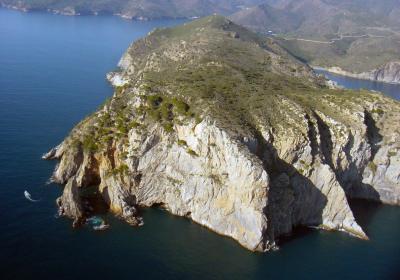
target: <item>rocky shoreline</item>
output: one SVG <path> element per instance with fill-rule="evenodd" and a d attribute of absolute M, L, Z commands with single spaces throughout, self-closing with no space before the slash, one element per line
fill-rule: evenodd
<path fill-rule="evenodd" d="M 70 16 L 78 16 L 89 15 L 96 16 L 100 15 L 99 12 L 91 11 L 87 11 L 84 13 L 78 12 L 72 7 L 66 7 L 62 9 L 49 9 L 51 8 L 43 9 L 31 9 L 25 6 L 7 5 L 0 2 L 0 7 L 13 10 L 24 12 L 31 12 L 38 11 L 47 12 L 55 15 Z M 128 14 L 118 13 L 101 13 L 103 15 L 116 16 L 126 20 L 143 21 L 147 21 L 155 19 L 191 19 L 184 17 L 158 17 L 154 18 L 141 16 L 133 16 Z"/>
<path fill-rule="evenodd" d="M 156 30 L 130 46 L 119 63 L 120 71 L 108 74 L 108 78 L 115 88 L 114 96 L 96 112 L 79 123 L 61 144 L 46 154 L 43 159 L 57 159 L 59 162 L 51 178 L 55 183 L 66 184 L 63 194 L 57 201 L 63 215 L 72 219 L 77 227 L 93 214 L 92 208 L 84 194 L 87 187 L 96 186 L 96 199 L 103 201 L 111 212 L 133 225 L 142 225 L 139 208 L 156 206 L 163 207 L 172 214 L 186 217 L 220 234 L 233 238 L 246 248 L 253 251 L 266 251 L 275 249 L 280 236 L 291 233 L 295 226 L 315 226 L 327 230 L 340 230 L 363 239 L 368 238 L 357 222 L 348 203 L 348 198 L 362 198 L 396 205 L 400 205 L 400 133 L 398 125 L 400 121 L 400 103 L 380 94 L 363 91 L 357 92 L 327 88 L 308 66 L 292 58 L 271 39 L 262 38 L 222 17 L 211 16 L 174 28 Z"/>
<path fill-rule="evenodd" d="M 400 84 L 400 62 L 390 62 L 376 69 L 367 72 L 359 73 L 355 73 L 349 72 L 344 70 L 339 67 L 330 67 L 326 68 L 317 66 L 312 66 L 313 69 L 318 70 L 324 71 L 343 76 L 360 79 L 365 80 L 380 82 L 392 84 Z"/>

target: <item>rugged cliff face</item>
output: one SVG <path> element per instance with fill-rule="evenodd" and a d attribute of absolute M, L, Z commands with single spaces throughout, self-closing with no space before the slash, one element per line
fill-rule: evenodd
<path fill-rule="evenodd" d="M 385 64 L 378 68 L 368 72 L 357 73 L 353 73 L 343 70 L 339 67 L 335 67 L 327 68 L 327 71 L 341 75 L 362 79 L 376 81 L 396 84 L 400 83 L 400 62 L 395 61 L 391 62 Z"/>
<path fill-rule="evenodd" d="M 132 44 L 121 60 L 119 72 L 110 73 L 108 77 L 115 87 L 115 94 L 100 109 L 77 125 L 60 145 L 46 154 L 44 158 L 60 160 L 52 177 L 54 181 L 66 185 L 63 195 L 57 200 L 63 215 L 72 218 L 76 227 L 95 211 L 94 201 L 102 201 L 115 214 L 134 226 L 143 224 L 139 211 L 141 207 L 161 206 L 173 214 L 187 217 L 217 233 L 231 237 L 250 250 L 264 251 L 275 247 L 275 242 L 280 235 L 290 233 L 295 226 L 319 226 L 325 229 L 342 230 L 361 238 L 367 238 L 355 219 L 348 203 L 348 197 L 366 198 L 393 204 L 400 204 L 399 172 L 400 168 L 399 134 L 400 104 L 379 94 L 364 91 L 330 90 L 315 76 L 310 68 L 291 57 L 270 39 L 263 39 L 221 17 L 213 16 L 171 29 L 155 30 L 145 38 Z"/>

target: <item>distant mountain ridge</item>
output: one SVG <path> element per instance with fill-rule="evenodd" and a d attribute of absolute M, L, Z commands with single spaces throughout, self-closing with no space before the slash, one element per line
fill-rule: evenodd
<path fill-rule="evenodd" d="M 297 14 L 286 10 L 277 8 L 266 4 L 263 4 L 246 9 L 240 11 L 231 16 L 231 19 L 253 30 L 261 32 L 273 31 L 279 33 L 285 33 L 299 28 L 301 24 L 304 19 L 303 16 Z"/>
<path fill-rule="evenodd" d="M 7 7 L 28 11 L 39 10 L 45 10 L 62 13 L 79 14 L 116 14 L 131 18 L 141 18 L 148 19 L 174 17 L 196 17 L 205 16 L 215 13 L 226 15 L 237 14 L 232 17 L 242 17 L 244 21 L 245 15 L 255 16 L 254 20 L 260 20 L 264 17 L 265 22 L 291 24 L 301 18 L 304 26 L 294 25 L 290 28 L 307 30 L 315 23 L 322 23 L 322 27 L 328 22 L 338 21 L 335 27 L 342 26 L 343 20 L 368 24 L 373 24 L 377 21 L 400 29 L 400 0 L 365 1 L 357 0 L 98 0 L 92 1 L 86 0 L 0 0 L 0 5 Z M 256 14 L 259 10 L 264 12 Z M 288 17 L 294 16 L 295 20 Z"/>
<path fill-rule="evenodd" d="M 262 0 L 166 0 L 99 0 L 95 1 L 85 0 L 63 0 L 59 1 L 51 0 L 0 0 L 0 5 L 11 8 L 28 11 L 41 10 L 47 10 L 51 12 L 68 15 L 97 14 L 111 14 L 120 16 L 131 19 L 145 19 L 168 18 L 182 18 L 200 17 L 215 13 L 227 15 L 235 12 L 244 7 L 256 5 L 262 3 Z"/>
<path fill-rule="evenodd" d="M 84 0 L 0 0 L 0 6 L 27 11 L 43 10 L 58 14 L 69 15 L 102 14 L 110 14 L 120 16 L 127 19 L 146 20 L 161 18 L 195 18 L 210 15 L 215 13 L 227 16 L 233 21 L 254 31 L 265 34 L 275 34 L 280 45 L 289 51 L 292 55 L 309 64 L 326 68 L 338 67 L 345 73 L 350 73 L 356 75 L 377 71 L 389 63 L 400 60 L 400 0 L 384 0 L 380 1 L 364 0 L 215 0 L 98 0 L 94 1 Z M 391 77 L 396 73 L 386 73 Z"/>
<path fill-rule="evenodd" d="M 275 20 L 277 24 L 292 25 L 290 31 L 299 34 L 316 37 L 330 35 L 340 32 L 346 33 L 362 31 L 366 27 L 373 26 L 390 27 L 396 29 L 400 29 L 399 22 L 400 0 L 367 1 L 337 0 L 339 1 L 326 0 L 265 0 L 262 4 L 254 6 L 249 9 L 239 11 L 231 16 L 235 20 L 244 25 L 248 25 L 252 21 L 264 21 L 269 23 Z M 260 32 L 266 26 L 258 25 L 257 28 Z M 291 24 L 296 21 L 298 24 Z M 294 20 L 289 18 L 294 16 Z M 283 19 L 287 19 L 286 23 Z"/>
<path fill-rule="evenodd" d="M 343 73 L 352 73 L 357 74 L 374 71 L 383 67 L 388 63 L 400 60 L 400 0 L 367 1 L 353 0 L 302 0 L 298 1 L 290 0 L 266 0 L 263 4 L 244 10 L 239 11 L 230 16 L 233 21 L 261 33 L 278 33 L 280 40 L 280 44 L 297 57 L 308 63 L 328 68 L 339 67 L 344 70 Z"/>

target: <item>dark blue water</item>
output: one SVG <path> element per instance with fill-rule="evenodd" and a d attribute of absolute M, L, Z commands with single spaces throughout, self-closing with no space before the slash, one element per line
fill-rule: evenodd
<path fill-rule="evenodd" d="M 353 78 L 335 74 L 325 71 L 320 70 L 316 70 L 317 73 L 325 75 L 329 79 L 337 82 L 340 86 L 351 89 L 367 89 L 382 92 L 391 97 L 395 99 L 400 100 L 400 85 L 396 84 L 390 84 L 386 83 L 363 80 Z"/>
<path fill-rule="evenodd" d="M 345 234 L 313 231 L 297 233 L 296 237 L 283 242 L 280 251 L 266 254 L 251 253 L 241 247 L 233 240 L 219 236 L 183 218 L 175 217 L 154 208 L 144 211 L 145 227 L 133 228 L 114 218 L 108 217 L 112 229 L 105 232 L 95 232 L 86 228 L 72 231 L 69 220 L 53 218 L 56 210 L 54 199 L 61 194 L 61 186 L 45 184 L 53 169 L 55 163 L 40 160 L 41 154 L 60 142 L 73 126 L 86 115 L 95 110 L 112 91 L 104 79 L 106 73 L 115 67 L 120 56 L 132 40 L 144 35 L 156 26 L 175 24 L 179 21 L 130 22 L 111 17 L 67 17 L 36 13 L 27 14 L 0 9 L 0 279 L 136 279 L 183 279 L 293 279 L 400 279 L 400 208 L 377 205 L 366 207 L 356 201 L 353 205 L 361 223 L 371 238 L 368 242 L 349 237 Z M 23 192 L 27 188 L 35 198 L 42 199 L 37 203 L 31 203 L 24 198 Z"/>

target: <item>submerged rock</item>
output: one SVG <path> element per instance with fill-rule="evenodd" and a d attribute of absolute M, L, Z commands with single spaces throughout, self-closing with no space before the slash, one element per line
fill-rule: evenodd
<path fill-rule="evenodd" d="M 279 236 L 290 233 L 297 226 L 316 226 L 330 230 L 341 230 L 364 239 L 368 238 L 355 219 L 348 202 L 349 197 L 365 198 L 399 205 L 399 139 L 400 106 L 398 102 L 376 93 L 328 88 L 308 67 L 289 55 L 271 39 L 264 39 L 221 17 L 213 16 L 171 29 L 156 30 L 130 47 L 121 60 L 120 71 L 109 76 L 125 82 L 116 86 L 114 96 L 103 105 L 101 109 L 78 124 L 60 145 L 45 157 L 61 160 L 51 178 L 58 183 L 67 184 L 59 201 L 64 213 L 78 224 L 85 215 L 82 200 L 84 190 L 94 185 L 110 211 L 133 225 L 141 225 L 143 221 L 138 210 L 142 207 L 160 206 L 173 214 L 186 217 L 220 234 L 232 237 L 249 250 L 260 251 L 275 249 Z"/>

